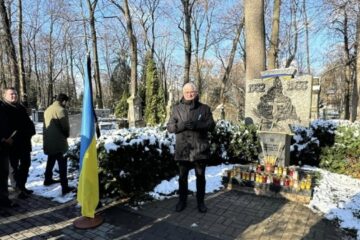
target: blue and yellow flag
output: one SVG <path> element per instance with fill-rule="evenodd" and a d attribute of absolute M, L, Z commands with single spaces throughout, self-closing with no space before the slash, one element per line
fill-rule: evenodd
<path fill-rule="evenodd" d="M 94 218 L 95 214 L 95 210 L 99 201 L 99 191 L 98 168 L 98 163 L 96 146 L 95 127 L 95 123 L 96 117 L 94 113 L 91 82 L 91 67 L 90 58 L 88 55 L 87 59 L 87 63 L 85 71 L 84 88 L 82 116 L 81 135 L 80 158 L 80 175 L 78 185 L 77 198 L 78 202 L 81 206 L 81 210 L 82 216 L 87 217 Z"/>

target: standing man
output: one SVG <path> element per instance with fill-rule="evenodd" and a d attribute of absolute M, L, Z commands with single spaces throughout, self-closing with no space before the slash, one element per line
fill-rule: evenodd
<path fill-rule="evenodd" d="M 44 185 L 48 186 L 57 182 L 59 182 L 53 179 L 53 168 L 56 161 L 58 162 L 60 181 L 62 189 L 62 194 L 64 195 L 74 190 L 74 188 L 68 186 L 67 171 L 67 160 L 64 156 L 68 149 L 67 139 L 70 133 L 70 128 L 68 114 L 66 108 L 65 108 L 69 99 L 67 95 L 60 93 L 57 97 L 56 101 L 45 110 L 44 115 L 43 145 L 44 153 L 48 155 L 47 165 L 46 165 Z"/>
<path fill-rule="evenodd" d="M 4 112 L 8 119 L 9 123 L 9 129 L 11 129 L 11 137 L 13 141 L 9 150 L 10 163 L 12 170 L 12 176 L 16 183 L 16 188 L 20 191 L 19 198 L 27 198 L 33 191 L 25 188 L 31 162 L 31 149 L 32 151 L 31 140 L 32 136 L 35 135 L 35 127 L 29 116 L 25 107 L 19 102 L 18 97 L 17 91 L 12 87 L 4 89 L 3 100 L 3 106 Z"/>
<path fill-rule="evenodd" d="M 176 211 L 180 212 L 185 209 L 187 200 L 188 190 L 188 173 L 191 168 L 195 168 L 197 193 L 196 192 L 198 211 L 204 214 L 207 210 L 204 201 L 206 181 L 205 180 L 205 174 L 206 162 L 209 158 L 210 152 L 210 147 L 208 137 L 208 132 L 213 130 L 215 126 L 210 107 L 198 101 L 199 99 L 196 86 L 192 83 L 186 83 L 183 88 L 183 96 L 179 104 L 175 105 L 167 125 L 167 128 L 170 133 L 176 133 L 175 159 L 178 163 L 179 169 L 179 201 L 176 206 Z"/>
<path fill-rule="evenodd" d="M 1 100 L 0 102 L 0 207 L 14 207 L 15 205 L 9 198 L 8 186 L 9 166 L 9 154 L 10 148 L 13 143 L 12 134 L 10 127 L 9 120 L 5 113 L 4 104 Z"/>

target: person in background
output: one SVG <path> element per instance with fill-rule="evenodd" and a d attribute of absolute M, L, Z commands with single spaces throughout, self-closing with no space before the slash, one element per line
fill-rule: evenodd
<path fill-rule="evenodd" d="M 59 169 L 60 181 L 62 189 L 62 194 L 64 195 L 74 190 L 76 188 L 68 186 L 67 171 L 67 160 L 64 156 L 68 149 L 68 144 L 67 139 L 70 134 L 70 127 L 68 115 L 66 108 L 69 98 L 66 94 L 61 93 L 57 96 L 56 101 L 45 110 L 44 115 L 43 145 L 44 153 L 48 155 L 47 163 L 45 172 L 45 176 L 44 185 L 47 186 L 59 182 L 59 181 L 53 179 L 53 168 L 57 160 Z"/>
<path fill-rule="evenodd" d="M 175 159 L 178 163 L 179 169 L 179 199 L 175 211 L 180 212 L 186 208 L 187 197 L 188 193 L 188 173 L 191 168 L 195 168 L 196 178 L 196 186 L 197 190 L 196 194 L 197 200 L 197 205 L 199 212 L 204 213 L 208 210 L 204 202 L 206 182 L 205 177 L 205 173 L 206 163 L 209 158 L 210 152 L 210 147 L 208 137 L 208 132 L 213 130 L 215 126 L 210 107 L 198 101 L 199 99 L 196 86 L 192 83 L 186 83 L 183 88 L 183 96 L 179 103 L 174 106 L 167 127 L 168 132 L 176 134 Z"/>
<path fill-rule="evenodd" d="M 10 127 L 9 120 L 4 110 L 4 105 L 3 101 L 0 101 L 0 207 L 13 207 L 17 205 L 9 199 L 8 183 L 9 169 L 9 154 L 10 148 L 13 143 L 13 140 L 11 136 L 12 132 Z"/>
<path fill-rule="evenodd" d="M 3 95 L 3 105 L 4 113 L 7 117 L 9 122 L 9 127 L 11 130 L 11 137 L 13 141 L 9 150 L 10 163 L 11 167 L 11 172 L 12 176 L 16 183 L 16 189 L 20 191 L 18 198 L 27 198 L 33 191 L 26 188 L 25 186 L 27 181 L 29 170 L 31 163 L 31 150 L 32 152 L 31 140 L 32 136 L 36 134 L 34 124 L 30 118 L 26 109 L 19 101 L 17 91 L 12 87 L 5 89 Z"/>

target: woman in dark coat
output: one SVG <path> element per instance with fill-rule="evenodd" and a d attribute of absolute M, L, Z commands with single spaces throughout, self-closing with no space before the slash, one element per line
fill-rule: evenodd
<path fill-rule="evenodd" d="M 176 134 L 175 159 L 178 163 L 179 167 L 179 200 L 175 210 L 179 212 L 185 209 L 186 205 L 188 188 L 188 173 L 190 169 L 194 167 L 196 175 L 197 197 L 198 211 L 203 212 L 207 211 L 204 201 L 206 181 L 205 180 L 205 174 L 206 160 L 209 159 L 210 147 L 208 137 L 208 132 L 213 130 L 215 126 L 210 107 L 200 102 L 197 93 L 196 86 L 192 83 L 186 83 L 183 88 L 183 97 L 180 101 L 180 103 L 174 106 L 167 127 L 168 131 Z"/>

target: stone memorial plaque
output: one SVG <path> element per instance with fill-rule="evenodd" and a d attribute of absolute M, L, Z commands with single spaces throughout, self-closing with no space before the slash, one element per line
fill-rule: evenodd
<path fill-rule="evenodd" d="M 255 123 L 260 124 L 261 130 L 268 131 L 285 132 L 290 133 L 289 124 L 293 124 L 308 125 L 310 120 L 311 111 L 312 89 L 312 76 L 308 75 L 292 78 L 294 72 L 289 74 L 289 68 L 282 71 L 276 68 L 276 72 L 272 71 L 268 71 L 262 72 L 262 79 L 256 79 L 247 81 L 246 86 L 245 117 Z"/>
<path fill-rule="evenodd" d="M 290 148 L 291 138 L 292 136 L 286 133 L 269 132 L 265 131 L 259 131 L 258 133 L 260 144 L 261 142 L 262 148 L 262 152 L 259 157 L 262 161 L 263 160 L 265 156 L 273 156 L 277 157 L 277 160 L 275 164 L 279 166 L 289 166 L 290 162 Z"/>

